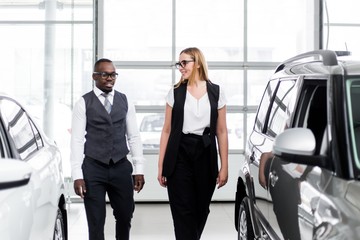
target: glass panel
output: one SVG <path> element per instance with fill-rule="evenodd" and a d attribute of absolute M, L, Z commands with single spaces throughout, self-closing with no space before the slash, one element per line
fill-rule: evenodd
<path fill-rule="evenodd" d="M 327 7 L 329 18 L 330 23 L 353 23 L 358 24 L 360 21 L 359 8 L 360 10 L 360 1 L 356 0 L 344 0 L 340 1 L 336 0 L 327 0 L 323 2 L 327 4 Z M 324 9 L 324 16 L 326 16 L 326 9 Z"/>
<path fill-rule="evenodd" d="M 171 52 L 172 36 L 171 32 L 172 22 L 172 1 L 166 0 L 134 0 L 106 0 L 104 3 L 104 35 L 103 39 L 104 43 L 104 55 L 112 60 L 125 61 L 150 61 L 148 60 L 157 61 L 171 60 Z"/>
<path fill-rule="evenodd" d="M 12 0 L 5 1 L 0 1 L 0 21 L 3 20 L 10 21 L 14 20 L 18 21 L 31 20 L 42 21 L 51 18 L 51 20 L 88 20 L 92 21 L 92 10 L 93 0 L 60 0 L 62 1 L 52 0 L 43 1 L 37 0 L 28 1 Z M 46 12 L 46 11 L 48 11 L 48 16 Z"/>
<path fill-rule="evenodd" d="M 243 71 L 239 70 L 209 70 L 209 77 L 212 82 L 219 85 L 224 90 L 227 101 L 227 105 L 235 105 L 239 106 L 244 104 L 243 83 Z"/>
<path fill-rule="evenodd" d="M 354 79 L 353 80 L 349 80 L 347 83 L 347 89 L 349 106 L 348 113 L 349 111 L 350 131 L 352 136 L 352 140 L 355 158 L 357 167 L 360 168 L 360 109 L 358 105 L 360 101 L 360 80 Z"/>
<path fill-rule="evenodd" d="M 2 91 L 25 99 L 30 102 L 43 102 L 45 92 L 50 91 L 52 97 L 58 101 L 71 106 L 73 98 L 71 93 L 74 93 L 76 99 L 87 90 L 91 89 L 92 83 L 91 72 L 92 74 L 92 24 L 86 25 L 82 25 L 74 26 L 74 34 L 71 38 L 72 29 L 72 25 L 57 25 L 55 35 L 45 41 L 44 25 L 0 25 L 0 31 L 2 36 L 14 36 L 11 38 L 2 38 L 2 43 L 0 46 L 0 50 L 6 58 L 0 58 L 0 72 L 11 72 L 17 74 L 8 74 L 6 80 L 6 84 L 2 84 Z M 43 47 L 47 44 L 51 44 L 51 48 L 47 50 Z"/>
<path fill-rule="evenodd" d="M 13 0 L 15 1 L 5 1 L 7 2 L 1 1 L 0 4 L 0 20 L 4 20 L 8 21 L 17 20 L 21 21 L 22 20 L 36 20 L 40 21 L 45 19 L 44 1 L 36 0 L 38 1 L 19 1 Z"/>
<path fill-rule="evenodd" d="M 0 58 L 0 71 L 3 72 L 17 73 L 15 74 L 9 74 L 6 79 L 6 84 L 2 84 L 2 91 L 19 96 L 28 96 L 33 94 L 36 96 L 43 96 L 44 60 L 44 27 L 39 25 L 30 25 L 24 26 L 20 25 L 0 25 L 0 31 L 2 36 L 12 36 L 11 38 L 7 37 L 2 37 L 2 44 L 0 44 L 0 52 L 7 58 Z"/>
<path fill-rule="evenodd" d="M 278 88 L 271 110 L 269 118 L 268 123 L 267 135 L 274 137 L 285 129 L 289 126 L 290 117 L 289 115 L 292 111 L 288 111 L 289 104 L 292 96 L 291 91 L 295 89 L 295 85 L 296 81 L 292 80 L 286 81 L 281 81 Z"/>
<path fill-rule="evenodd" d="M 351 51 L 352 56 L 360 57 L 360 48 L 358 43 L 360 40 L 359 27 L 360 15 L 358 14 L 358 10 L 360 6 L 360 2 L 356 0 L 345 0 L 343 1 L 329 0 L 324 2 L 324 7 L 323 12 L 324 17 L 323 20 L 324 24 L 323 28 L 324 32 L 323 39 L 323 44 L 325 49 L 340 50 L 346 50 Z"/>
<path fill-rule="evenodd" d="M 336 50 L 340 51 L 341 50 L 346 50 L 351 51 L 351 55 L 355 57 L 360 57 L 360 44 L 359 46 L 360 38 L 360 26 L 358 27 L 342 26 L 337 27 L 333 26 L 330 29 L 328 43 L 328 49 Z M 328 28 L 323 30 L 327 32 Z M 327 41 L 326 36 L 325 37 L 324 41 Z M 326 42 L 325 45 L 326 47 Z"/>
<path fill-rule="evenodd" d="M 263 61 L 279 62 L 303 52 L 306 52 L 314 49 L 314 0 L 295 0 L 291 1 L 285 0 L 270 0 L 266 1 L 258 0 L 252 0 L 248 2 L 248 28 L 248 61 Z"/>
<path fill-rule="evenodd" d="M 159 148 L 161 132 L 163 127 L 164 119 L 165 116 L 164 113 L 137 113 L 137 120 L 141 137 L 142 139 L 144 149 L 157 149 Z M 229 149 L 243 149 L 244 142 L 243 119 L 243 114 L 235 113 L 227 113 L 228 141 L 229 139 Z"/>
<path fill-rule="evenodd" d="M 3 158 L 7 157 L 5 149 L 5 147 L 3 135 L 0 135 L 0 157 Z"/>
<path fill-rule="evenodd" d="M 117 71 L 119 75 L 116 81 L 115 89 L 121 92 L 126 94 L 133 103 L 137 105 L 161 105 L 165 106 L 165 97 L 170 89 L 171 87 L 171 70 L 144 69 L 118 69 Z"/>
<path fill-rule="evenodd" d="M 9 39 L 3 38 L 5 44 L 0 45 L 0 51 L 8 57 L 0 59 L 0 71 L 16 73 L 8 75 L 2 86 L 3 91 L 20 98 L 36 112 L 36 117 L 40 119 L 46 119 L 46 121 L 41 120 L 41 126 L 49 126 L 44 129 L 49 136 L 58 142 L 62 142 L 66 139 L 63 135 L 59 136 L 57 132 L 58 127 L 54 128 L 52 126 L 53 119 L 62 119 L 62 123 L 68 122 L 72 119 L 63 119 L 69 115 L 65 114 L 63 109 L 71 109 L 73 99 L 77 99 L 85 92 L 90 90 L 93 82 L 91 77 L 92 69 L 92 25 L 82 25 L 74 27 L 74 38 L 68 37 L 61 37 L 53 39 L 55 41 L 52 50 L 47 52 L 53 56 L 52 60 L 53 64 L 45 64 L 44 47 L 45 43 L 44 38 L 44 28 L 40 25 L 32 25 L 20 26 L 16 26 L 0 26 L 1 32 L 12 36 L 19 36 L 14 38 Z M 71 25 L 60 25 L 56 28 L 58 36 L 71 36 Z M 68 135 L 69 126 L 65 126 L 65 135 Z M 45 72 L 51 76 L 45 82 Z M 47 116 L 42 115 L 44 111 Z"/>
<path fill-rule="evenodd" d="M 275 70 L 259 70 L 253 71 L 255 70 L 249 70 L 248 73 L 248 82 L 247 87 L 248 85 L 247 94 L 248 99 L 247 101 L 247 105 L 253 105 L 257 106 L 260 102 L 265 88 L 270 78 L 274 71 Z"/>
<path fill-rule="evenodd" d="M 203 52 L 207 61 L 243 61 L 243 36 L 244 32 L 243 11 L 243 0 L 227 0 L 225 5 L 223 0 L 212 0 L 210 5 L 209 0 L 183 0 L 181 1 L 176 1 L 176 35 L 177 53 L 183 49 L 189 47 L 199 47 Z"/>
<path fill-rule="evenodd" d="M 62 153 L 65 175 L 70 175 L 69 150 L 69 145 L 71 114 L 71 108 L 74 102 L 83 94 L 92 88 L 93 81 L 91 76 L 93 60 L 93 17 L 92 0 L 45 1 L 47 5 L 56 2 L 55 10 L 45 17 L 44 1 L 0 1 L 0 28 L 1 39 L 0 50 L 6 58 L 0 58 L 0 71 L 13 73 L 0 80 L 3 91 L 15 96 L 27 105 L 30 111 L 50 138 L 55 140 Z M 51 24 L 42 21 L 47 20 L 52 20 Z M 20 21 L 19 23 L 7 22 L 9 21 Z"/>
<path fill-rule="evenodd" d="M 56 19 L 59 20 L 86 21 L 92 21 L 93 19 L 93 0 L 56 0 L 57 6 L 56 15 Z"/>
<path fill-rule="evenodd" d="M 239 113 L 227 113 L 227 117 L 226 115 L 227 120 L 228 136 L 229 145 L 229 149 L 234 150 L 236 150 L 243 149 L 244 141 L 245 140 L 244 135 L 243 123 L 244 115 Z"/>
<path fill-rule="evenodd" d="M 264 92 L 263 91 L 263 96 L 259 107 L 256 119 L 256 123 L 255 127 L 257 131 L 262 132 L 265 126 L 265 122 L 268 114 L 268 110 L 270 105 L 277 86 L 278 80 L 273 80 L 269 82 Z"/>

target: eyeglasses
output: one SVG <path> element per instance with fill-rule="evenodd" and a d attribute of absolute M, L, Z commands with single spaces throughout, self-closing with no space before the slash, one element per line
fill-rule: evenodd
<path fill-rule="evenodd" d="M 194 60 L 183 60 L 179 62 L 177 62 L 176 61 L 175 66 L 178 70 L 180 67 L 185 68 L 186 65 L 190 62 L 194 62 Z"/>
<path fill-rule="evenodd" d="M 111 77 L 111 79 L 116 79 L 118 75 L 118 73 L 114 72 L 113 73 L 101 72 L 94 72 L 94 74 L 99 75 L 102 77 L 100 78 L 107 79 L 109 77 Z"/>

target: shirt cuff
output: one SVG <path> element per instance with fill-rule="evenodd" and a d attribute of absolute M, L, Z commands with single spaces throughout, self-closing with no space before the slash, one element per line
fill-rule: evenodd
<path fill-rule="evenodd" d="M 83 176 L 82 169 L 78 169 L 80 170 L 73 170 L 72 173 L 72 177 L 73 181 L 77 180 L 78 179 L 83 179 Z"/>
<path fill-rule="evenodd" d="M 145 159 L 143 158 L 132 158 L 133 170 L 133 175 L 144 175 L 144 169 L 145 163 L 144 165 Z"/>

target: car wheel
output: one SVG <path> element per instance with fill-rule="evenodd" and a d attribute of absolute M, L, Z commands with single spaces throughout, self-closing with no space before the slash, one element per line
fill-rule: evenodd
<path fill-rule="evenodd" d="M 246 196 L 242 201 L 240 207 L 238 219 L 238 240 L 253 240 L 254 238 L 254 234 L 252 226 L 252 224 L 250 216 L 248 201 L 248 199 Z"/>
<path fill-rule="evenodd" d="M 65 236 L 64 227 L 64 222 L 61 210 L 59 208 L 57 212 L 57 216 L 56 218 L 54 231 L 53 240 L 66 240 Z"/>

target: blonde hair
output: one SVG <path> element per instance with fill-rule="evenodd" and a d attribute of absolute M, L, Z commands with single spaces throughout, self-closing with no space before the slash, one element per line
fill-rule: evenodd
<path fill-rule="evenodd" d="M 180 81 L 174 86 L 176 87 L 180 86 L 183 83 L 188 82 L 189 85 L 192 85 L 195 81 L 195 77 L 197 76 L 201 79 L 203 80 L 210 81 L 208 77 L 208 73 L 207 64 L 205 60 L 205 58 L 203 54 L 198 48 L 194 47 L 190 47 L 185 49 L 181 51 L 179 55 L 183 54 L 184 53 L 190 56 L 194 61 L 194 67 L 192 72 L 188 79 L 184 79 L 181 77 Z"/>

